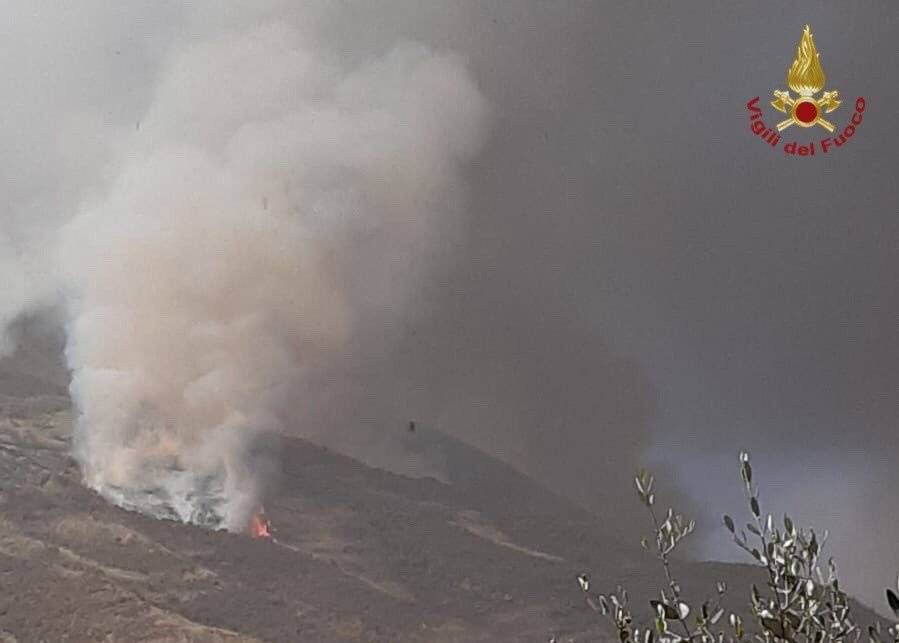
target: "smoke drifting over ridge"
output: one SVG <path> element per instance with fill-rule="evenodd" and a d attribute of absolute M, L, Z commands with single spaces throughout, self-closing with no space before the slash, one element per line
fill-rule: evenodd
<path fill-rule="evenodd" d="M 179 414 L 202 417 L 217 380 L 211 376 L 171 409 L 162 408 L 193 375 L 213 371 L 243 399 L 266 388 L 268 399 L 238 405 L 263 427 L 280 427 L 405 474 L 453 476 L 437 454 L 394 438 L 410 419 L 462 438 L 594 509 L 615 505 L 623 529 L 641 524 L 619 497 L 648 446 L 656 394 L 637 362 L 612 350 L 598 325 L 590 294 L 612 273 L 605 266 L 584 280 L 577 272 L 604 237 L 593 229 L 611 224 L 605 213 L 597 220 L 595 204 L 616 196 L 596 176 L 620 177 L 619 154 L 590 154 L 591 164 L 573 165 L 608 93 L 592 80 L 582 83 L 568 73 L 603 59 L 596 43 L 614 43 L 615 26 L 598 20 L 605 11 L 588 3 L 553 10 L 534 2 L 497 7 L 477 2 L 291 3 L 276 1 L 196 3 L 180 8 L 151 2 L 111 8 L 99 1 L 65 11 L 39 4 L 17 16 L 13 86 L 23 86 L 19 122 L 2 130 L 23 154 L 8 158 L 7 176 L 27 175 L 29 191 L 8 200 L 10 275 L 31 280 L 20 289 L 29 302 L 0 302 L 11 320 L 20 311 L 68 299 L 69 360 L 91 379 L 74 374 L 73 393 L 88 397 L 106 426 L 91 440 L 88 416 L 81 418 L 81 457 L 94 449 L 110 476 L 137 457 L 132 449 L 107 446 L 132 439 L 139 417 L 148 433 L 140 445 L 153 465 L 133 472 L 135 489 L 151 488 L 154 468 L 171 470 L 169 495 L 183 496 L 196 481 L 171 460 L 172 445 L 161 439 Z M 274 321 L 246 320 L 246 326 L 205 324 L 182 337 L 208 300 L 215 300 L 243 260 L 214 262 L 214 255 L 238 244 L 213 234 L 234 222 L 241 234 L 254 226 L 234 213 L 242 208 L 277 235 L 282 258 L 292 242 L 315 250 L 298 261 L 318 270 L 331 324 L 274 387 L 275 376 L 260 374 L 238 389 L 225 361 L 203 351 L 258 333 L 274 339 L 259 350 L 287 354 L 296 349 L 291 331 L 311 318 L 284 320 L 302 305 L 278 302 Z M 412 122 L 400 130 L 393 149 L 424 151 L 424 166 L 415 158 L 373 170 L 359 160 L 369 148 L 349 145 L 365 128 L 340 133 L 346 148 L 325 147 L 314 138 L 325 130 L 299 117 L 302 106 L 336 107 L 339 86 L 363 96 L 350 113 L 361 114 L 379 97 L 386 103 L 372 110 L 383 115 L 392 95 Z M 307 224 L 302 234 L 283 222 L 284 211 L 317 199 L 283 176 L 300 172 L 322 199 L 347 204 L 371 198 L 376 213 L 365 221 L 379 220 L 386 199 L 422 200 L 428 226 L 356 226 L 349 215 L 332 227 Z M 466 97 L 461 77 L 475 79 L 496 115 L 488 130 Z M 409 75 L 388 73 L 417 50 L 433 69 L 414 91 Z M 172 382 L 157 375 L 179 352 L 162 349 L 169 333 L 190 362 Z M 123 378 L 101 367 L 104 360 L 134 366 L 146 356 L 148 373 Z M 308 83 L 298 95 L 276 88 L 292 64 Z M 246 477 L 239 455 L 255 470 L 251 444 L 236 441 L 234 478 Z M 318 146 L 295 149 L 287 112 Z M 158 304 L 188 306 L 182 318 L 160 317 L 151 307 Z M 325 154 L 300 168 L 277 168 L 279 158 L 310 160 L 314 149 Z M 156 402 L 118 405 L 100 393 L 108 388 L 120 401 L 151 394 Z M 465 56 L 465 74 L 459 59 L 401 43 L 410 40 Z M 134 289 L 108 264 L 120 261 L 136 273 Z M 442 146 L 441 186 L 427 182 L 427 163 L 439 163 Z M 213 469 L 216 460 L 194 449 L 197 471 Z M 357 79 L 383 72 L 388 84 L 372 89 Z M 252 351 L 233 357 L 233 366 L 259 366 Z M 144 357 L 126 345 L 130 332 L 148 347 Z M 189 262 L 190 234 L 207 239 Z M 235 315 L 245 290 L 218 313 Z M 246 235 L 261 252 L 266 232 Z M 56 84 L 34 81 L 52 67 Z M 339 149 L 358 160 L 339 166 Z M 158 266 L 171 285 L 143 267 Z M 154 376 L 165 386 L 142 391 Z M 438 85 L 459 81 L 458 94 Z M 276 270 L 266 284 L 288 280 Z M 105 277 L 95 282 L 88 274 L 97 267 Z M 221 208 L 224 214 L 197 211 L 200 207 Z M 194 436 L 196 428 L 183 427 L 181 437 Z M 123 503 L 122 488 L 107 487 Z M 298 283 L 316 283 L 306 272 Z"/>
<path fill-rule="evenodd" d="M 61 231 L 60 244 L 68 314 L 67 360 L 72 371 L 72 395 L 79 412 L 76 447 L 88 484 L 119 503 L 196 522 L 242 529 L 257 501 L 258 473 L 247 458 L 255 432 L 282 429 L 289 408 L 302 409 L 302 400 L 293 400 L 306 374 L 326 362 L 368 314 L 401 307 L 415 283 L 426 270 L 435 244 L 452 242 L 463 202 L 457 169 L 476 152 L 485 132 L 486 104 L 459 60 L 413 44 L 401 44 L 382 57 L 349 71 L 332 62 L 286 23 L 274 22 L 178 50 L 163 69 L 153 101 L 136 134 L 116 154 L 118 167 L 108 192 L 91 202 Z"/>
<path fill-rule="evenodd" d="M 787 509 L 799 520 L 798 501 L 836 505 L 831 514 L 806 513 L 832 532 L 831 546 L 849 587 L 877 605 L 899 562 L 894 546 L 874 539 L 857 549 L 859 523 L 885 538 L 898 527 L 887 496 L 896 486 L 897 361 L 895 276 L 899 226 L 895 211 L 896 124 L 881 107 L 896 105 L 895 5 L 816 4 L 811 19 L 807 5 L 676 3 L 421 1 L 259 2 L 123 3 L 83 1 L 75 8 L 40 2 L 12 4 L 0 47 L 7 119 L 0 120 L 4 204 L 0 248 L 1 291 L 0 316 L 6 319 L 58 298 L 55 233 L 82 203 L 104 204 L 126 158 L 155 141 L 148 123 L 166 65 L 184 48 L 235 36 L 276 21 L 288 22 L 330 65 L 351 74 L 408 39 L 460 54 L 495 115 L 482 149 L 461 171 L 469 199 L 466 216 L 442 219 L 463 242 L 431 243 L 426 273 L 400 309 L 365 305 L 366 298 L 351 298 L 354 322 L 345 326 L 341 350 L 305 369 L 284 428 L 400 470 L 427 470 L 382 441 L 414 417 L 424 431 L 435 425 L 506 460 L 598 511 L 614 510 L 617 525 L 642 532 L 644 518 L 628 492 L 631 476 L 653 446 L 659 461 L 677 464 L 676 478 L 652 466 L 661 484 L 685 483 L 704 509 L 694 514 L 724 555 L 718 516 L 741 502 L 734 458 L 738 448 L 750 448 L 773 510 Z M 870 96 L 867 136 L 855 136 L 851 153 L 798 164 L 746 143 L 745 101 L 782 83 L 804 23 L 811 22 L 829 81 L 844 97 Z M 197 132 L 168 129 L 168 137 L 189 142 Z"/>

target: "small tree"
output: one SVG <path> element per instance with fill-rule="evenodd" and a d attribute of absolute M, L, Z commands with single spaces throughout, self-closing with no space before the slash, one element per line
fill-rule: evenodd
<path fill-rule="evenodd" d="M 620 587 L 612 594 L 593 593 L 589 576 L 581 574 L 577 579 L 589 606 L 609 618 L 615 626 L 622 643 L 821 643 L 856 643 L 862 633 L 852 616 L 847 595 L 840 587 L 833 559 L 828 559 L 823 572 L 820 563 L 827 532 L 820 539 L 813 529 L 798 529 L 788 515 L 783 515 L 782 528 L 770 514 L 763 515 L 748 453 L 742 452 L 739 457 L 740 471 L 751 518 L 743 530 L 728 514 L 722 517 L 736 544 L 767 572 L 764 589 L 751 585 L 749 608 L 757 627 L 749 633 L 740 616 L 732 612 L 722 621 L 726 609 L 720 604 L 727 588 L 723 582 L 717 583 L 715 597 L 706 600 L 696 609 L 687 602 L 672 571 L 671 554 L 682 540 L 694 530 L 695 524 L 669 509 L 661 522 L 655 511 L 654 478 L 642 469 L 634 480 L 640 500 L 648 510 L 653 525 L 653 538 L 643 538 L 640 545 L 659 559 L 668 585 L 660 591 L 660 600 L 650 600 L 653 622 L 642 627 L 634 627 L 626 589 Z M 895 624 L 884 630 L 879 621 L 867 629 L 870 643 L 899 643 L 899 627 Z M 899 597 L 889 588 L 885 593 L 890 607 L 899 617 Z"/>

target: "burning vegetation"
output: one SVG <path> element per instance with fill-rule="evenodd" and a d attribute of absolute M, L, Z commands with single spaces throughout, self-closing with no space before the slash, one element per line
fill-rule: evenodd
<path fill-rule="evenodd" d="M 271 522 L 265 517 L 263 508 L 261 508 L 253 514 L 250 523 L 250 534 L 253 539 L 272 539 Z"/>

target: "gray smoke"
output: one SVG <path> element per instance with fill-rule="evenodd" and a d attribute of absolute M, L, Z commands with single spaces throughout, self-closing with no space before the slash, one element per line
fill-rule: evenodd
<path fill-rule="evenodd" d="M 10 195 L 2 256 L 22 295 L 3 304 L 4 318 L 62 300 L 79 422 L 78 447 L 88 482 L 118 502 L 163 515 L 219 524 L 228 498 L 232 526 L 253 502 L 269 465 L 255 456 L 255 433 L 272 429 L 298 434 L 399 472 L 453 479 L 454 467 L 426 445 L 402 443 L 396 437 L 414 417 L 425 435 L 434 427 L 472 443 L 594 509 L 615 505 L 623 528 L 641 524 L 620 497 L 649 442 L 657 394 L 638 362 L 610 345 L 597 321 L 606 311 L 590 300 L 596 284 L 615 278 L 608 266 L 579 273 L 613 221 L 596 214 L 595 204 L 616 195 L 593 176 L 619 177 L 620 154 L 583 147 L 606 93 L 586 77 L 598 59 L 597 42 L 616 42 L 598 7 L 551 10 L 531 2 L 497 7 L 478 2 L 272 2 L 197 2 L 181 8 L 150 2 L 112 9 L 97 0 L 67 11 L 38 3 L 15 17 L 21 28 L 8 85 L 19 87 L 20 118 L 2 129 L 18 154 L 8 157 L 7 177 L 28 176 L 27 193 Z M 488 130 L 474 78 L 496 115 Z M 576 158 L 587 153 L 596 167 Z"/>
<path fill-rule="evenodd" d="M 343 321 L 322 338 L 322 352 L 301 353 L 289 398 L 269 424 L 404 472 L 453 475 L 434 466 L 424 446 L 410 453 L 388 439 L 416 418 L 419 444 L 434 426 L 475 444 L 599 512 L 612 512 L 624 530 L 646 525 L 630 494 L 630 475 L 650 454 L 673 474 L 654 468 L 661 485 L 685 487 L 705 508 L 698 517 L 717 556 L 731 551 L 717 521 L 740 501 L 734 454 L 749 447 L 770 507 L 832 531 L 831 545 L 848 586 L 878 605 L 899 561 L 888 536 L 898 527 L 889 503 L 895 486 L 897 301 L 892 283 L 898 243 L 895 123 L 896 11 L 891 3 L 756 4 L 662 3 L 354 0 L 158 3 L 85 0 L 70 8 L 39 0 L 5 7 L 9 28 L 0 42 L 5 119 L 0 120 L 3 224 L 0 234 L 0 314 L 4 321 L 74 294 L 77 269 L 63 288 L 56 268 L 57 232 L 77 212 L 101 220 L 138 202 L 127 176 L 165 185 L 152 161 L 174 156 L 179 167 L 207 166 L 206 177 L 273 226 L 284 218 L 283 202 L 310 203 L 296 196 L 297 184 L 258 187 L 274 174 L 267 157 L 284 158 L 280 144 L 240 160 L 237 141 L 255 136 L 240 114 L 256 108 L 260 132 L 296 94 L 266 94 L 293 48 L 282 47 L 248 72 L 227 51 L 207 60 L 206 74 L 187 83 L 178 63 L 281 23 L 322 65 L 318 88 L 338 87 L 344 78 L 386 62 L 399 42 L 411 40 L 458 55 L 495 115 L 488 132 L 470 134 L 484 149 L 459 155 L 434 191 L 433 227 L 418 244 L 396 227 L 342 229 L 319 264 Z M 863 126 L 839 155 L 793 160 L 763 145 L 748 131 L 745 102 L 781 86 L 805 23 L 810 22 L 831 88 L 847 102 L 831 116 L 844 123 L 848 103 L 859 94 L 870 99 Z M 328 178 L 384 208 L 383 196 L 352 163 L 339 171 L 325 158 L 302 169 L 322 192 Z M 73 226 L 65 235 L 72 265 L 110 231 L 95 229 L 82 249 Z M 277 313 L 260 350 L 282 354 L 284 322 Z M 479 117 L 458 126 L 456 96 L 433 107 L 465 132 L 481 128 Z M 407 190 L 419 165 L 409 161 L 383 179 Z M 216 284 L 198 276 L 213 250 L 208 247 L 187 264 L 192 283 Z M 419 147 L 454 145 L 467 137 L 429 131 Z M 169 187 L 147 197 L 160 204 L 191 190 Z M 214 89 L 228 74 L 252 76 L 248 85 Z M 225 325 L 200 336 L 241 337 L 235 325 Z M 236 445 L 251 470 L 259 470 L 252 446 Z M 309 79 L 315 70 L 297 57 L 291 64 Z M 141 327 L 179 323 L 153 314 Z M 258 94 L 271 103 L 247 109 L 246 97 Z M 386 265 L 402 278 L 389 294 Z M 207 199 L 232 213 L 231 196 Z M 252 376 L 247 391 L 265 384 L 266 376 Z M 258 415 L 259 407 L 240 402 L 242 412 Z M 163 242 L 173 262 L 183 255 Z M 395 259 L 420 251 L 415 262 Z M 147 363 L 162 365 L 166 350 Z"/>
<path fill-rule="evenodd" d="M 152 85 L 148 106 L 131 129 L 115 131 L 101 175 L 72 218 L 39 240 L 54 247 L 59 261 L 42 266 L 64 297 L 72 398 L 77 408 L 76 449 L 87 484 L 123 506 L 209 525 L 241 530 L 258 501 L 261 468 L 252 455 L 255 435 L 282 429 L 289 415 L 302 433 L 304 400 L 296 395 L 309 377 L 338 356 L 342 346 L 374 316 L 402 310 L 417 282 L 430 271 L 435 246 L 455 243 L 465 207 L 459 168 L 472 158 L 484 138 L 487 107 L 460 59 L 411 42 L 400 42 L 382 54 L 349 66 L 298 27 L 261 13 L 258 22 L 224 27 L 169 47 Z M 39 253 L 24 251 L 22 265 L 3 268 L 20 279 L 1 311 L 8 321 L 44 292 L 26 265 Z"/>

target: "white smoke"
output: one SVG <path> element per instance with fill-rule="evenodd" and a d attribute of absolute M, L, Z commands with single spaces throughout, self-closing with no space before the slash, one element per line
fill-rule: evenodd
<path fill-rule="evenodd" d="M 439 245 L 453 242 L 462 209 L 460 169 L 476 152 L 484 134 L 486 106 L 460 60 L 411 43 L 401 44 L 381 57 L 349 70 L 292 26 L 275 20 L 243 31 L 230 31 L 173 51 L 158 80 L 149 109 L 126 140 L 116 141 L 107 189 L 94 196 L 59 233 L 60 268 L 68 312 L 66 357 L 72 372 L 71 392 L 77 409 L 76 450 L 87 484 L 117 503 L 143 511 L 217 527 L 243 530 L 264 483 L 252 455 L 256 434 L 302 423 L 302 400 L 294 399 L 306 376 L 328 361 L 339 359 L 342 347 L 370 314 L 398 314 Z"/>

